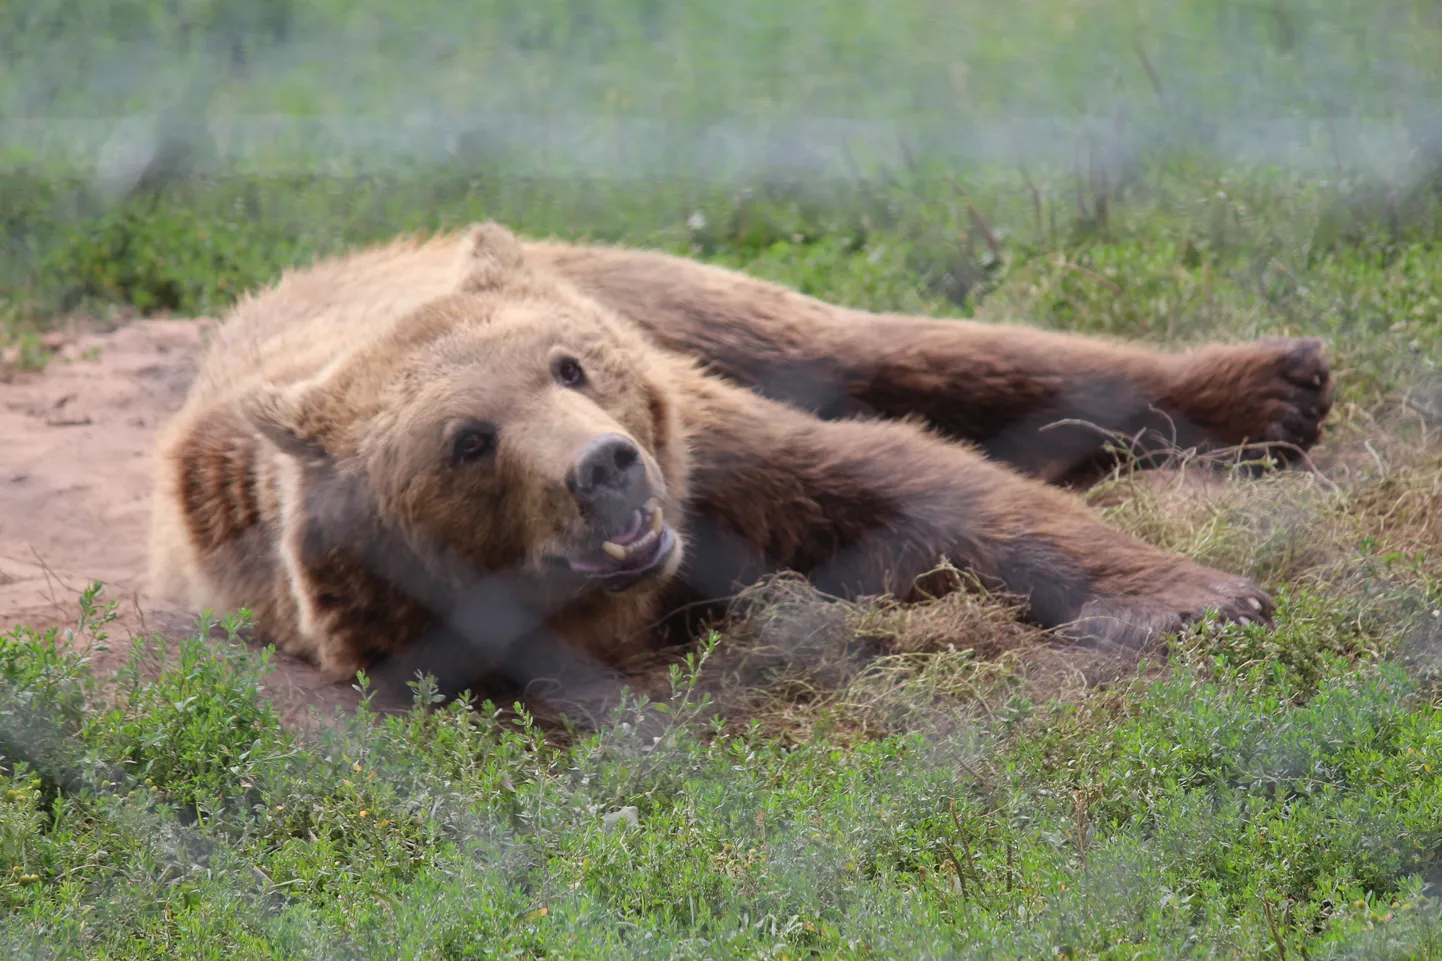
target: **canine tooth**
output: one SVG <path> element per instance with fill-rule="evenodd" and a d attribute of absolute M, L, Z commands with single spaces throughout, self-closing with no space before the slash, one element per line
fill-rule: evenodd
<path fill-rule="evenodd" d="M 664 527 L 664 516 L 662 510 L 658 506 L 652 509 L 650 527 L 652 534 L 660 534 Z"/>
<path fill-rule="evenodd" d="M 629 555 L 627 547 L 608 540 L 602 544 L 602 549 L 615 560 L 622 561 L 626 559 Z"/>

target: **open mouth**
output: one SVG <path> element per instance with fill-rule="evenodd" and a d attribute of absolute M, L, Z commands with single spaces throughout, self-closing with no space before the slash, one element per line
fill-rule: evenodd
<path fill-rule="evenodd" d="M 676 546 L 676 537 L 672 529 L 667 525 L 659 502 L 654 498 L 633 512 L 625 529 L 612 535 L 595 550 L 563 559 L 572 571 L 601 582 L 608 590 L 624 589 L 661 564 Z"/>

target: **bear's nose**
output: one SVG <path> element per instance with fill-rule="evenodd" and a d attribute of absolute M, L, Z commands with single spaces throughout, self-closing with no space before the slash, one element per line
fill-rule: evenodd
<path fill-rule="evenodd" d="M 567 487 L 583 506 L 609 506 L 628 511 L 643 502 L 647 495 L 645 469 L 638 449 L 631 440 L 616 434 L 606 434 L 593 439 L 583 447 L 566 479 Z"/>

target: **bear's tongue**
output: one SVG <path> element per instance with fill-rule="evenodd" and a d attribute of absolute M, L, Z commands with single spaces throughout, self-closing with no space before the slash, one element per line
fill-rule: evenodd
<path fill-rule="evenodd" d="M 665 526 L 663 513 L 658 502 L 653 498 L 646 506 L 633 514 L 626 529 L 602 543 L 598 554 L 569 560 L 572 569 L 582 573 L 599 574 L 644 568 L 653 562 L 664 541 Z"/>
<path fill-rule="evenodd" d="M 608 542 L 621 545 L 627 545 L 633 542 L 640 536 L 648 518 L 648 511 L 637 508 L 632 514 L 628 527 L 622 532 L 611 536 Z"/>

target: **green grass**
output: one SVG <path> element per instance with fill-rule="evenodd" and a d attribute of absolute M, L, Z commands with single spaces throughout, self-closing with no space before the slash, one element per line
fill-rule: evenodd
<path fill-rule="evenodd" d="M 1100 652 L 1055 651 L 996 603 L 961 593 L 921 607 L 822 605 L 795 584 L 773 593 L 675 675 L 671 700 L 625 705 L 593 732 L 485 704 L 338 719 L 313 731 L 285 728 L 263 690 L 266 660 L 233 641 L 140 647 L 120 677 L 94 678 L 84 655 L 107 631 L 103 604 L 87 593 L 74 638 L 19 629 L 0 644 L 0 951 L 35 958 L 1173 958 L 1442 958 L 1441 521 L 1436 423 L 1442 416 L 1442 179 L 1426 104 L 1437 102 L 1442 28 L 1435 5 L 1407 0 L 1141 3 L 1059 0 L 1028 4 L 683 2 L 424 4 L 397 20 L 391 3 L 13 2 L 0 5 L 0 369 L 44 365 L 45 331 L 126 311 L 213 314 L 287 266 L 403 232 L 497 218 L 531 235 L 650 245 L 743 269 L 842 304 L 1055 327 L 1170 345 L 1302 332 L 1328 337 L 1340 389 L 1322 477 L 1301 471 L 1207 488 L 1122 474 L 1091 495 L 1113 523 L 1158 544 L 1265 581 L 1282 603 L 1275 628 L 1210 627 L 1140 667 Z M 864 124 L 850 145 L 824 139 L 799 169 L 766 137 L 835 116 Z M 158 115 L 158 152 L 130 170 L 115 117 Z M 740 124 L 735 150 L 712 158 L 700 135 L 718 123 Z M 1263 158 L 1244 159 L 1221 143 L 1253 119 Z M 1005 124 L 1020 115 L 1068 121 L 1030 142 Z M 534 134 L 580 118 L 591 124 L 582 146 Z M 299 125 L 271 137 L 246 124 L 273 113 Z M 406 134 L 419 106 L 440 119 Z"/>
<path fill-rule="evenodd" d="M 318 734 L 285 730 L 258 689 L 263 665 L 233 642 L 183 644 L 162 673 L 144 672 L 142 650 L 111 706 L 85 705 L 95 688 L 82 660 L 58 650 L 55 637 L 19 632 L 0 645 L 0 707 L 37 734 L 6 747 L 10 763 L 0 810 L 0 890 L 7 906 L 0 936 L 14 956 L 133 958 L 410 957 L 1264 957 L 1438 957 L 1442 919 L 1422 891 L 1442 846 L 1442 717 L 1431 694 L 1394 664 L 1317 652 L 1318 675 L 1304 682 L 1284 666 L 1246 657 L 1260 632 L 1232 628 L 1179 655 L 1163 680 L 1123 679 L 1113 690 L 1060 706 L 1014 700 L 1003 716 L 960 723 L 945 737 L 898 733 L 840 745 L 824 736 L 779 740 L 710 724 L 694 673 L 678 672 L 671 702 L 623 705 L 602 732 L 550 744 L 526 716 L 459 704 L 380 720 L 363 714 Z M 1327 600 L 1299 595 L 1283 602 L 1282 633 L 1327 613 Z M 104 633 L 104 615 L 90 618 L 81 637 Z"/>
<path fill-rule="evenodd" d="M 695 181 L 639 187 L 608 182 L 523 180 L 432 170 L 363 179 L 293 178 L 182 182 L 144 193 L 76 221 L 55 211 L 85 189 L 43 181 L 32 171 L 0 194 L 0 204 L 14 204 L 29 246 L 9 260 L 11 281 L 0 288 L 12 331 L 41 330 L 59 313 L 103 313 L 118 306 L 190 315 L 219 313 L 241 291 L 274 278 L 283 267 L 406 231 L 452 228 L 489 216 L 536 236 L 651 245 L 749 270 L 830 300 L 873 309 L 984 316 L 1165 343 L 1304 332 L 1331 338 L 1346 370 L 1344 397 L 1373 404 L 1402 379 L 1435 371 L 1442 266 L 1436 248 L 1438 199 L 1427 191 L 1380 202 L 1356 187 L 1292 181 L 1266 170 L 1214 173 L 1162 170 L 1111 211 L 1106 225 L 1082 225 L 1060 185 L 1043 199 L 1070 225 L 1065 232 L 1034 231 L 1020 179 L 977 191 L 973 217 L 950 184 L 921 171 L 902 182 L 763 187 L 749 196 Z M 1002 233 L 995 255 L 979 233 Z"/>

